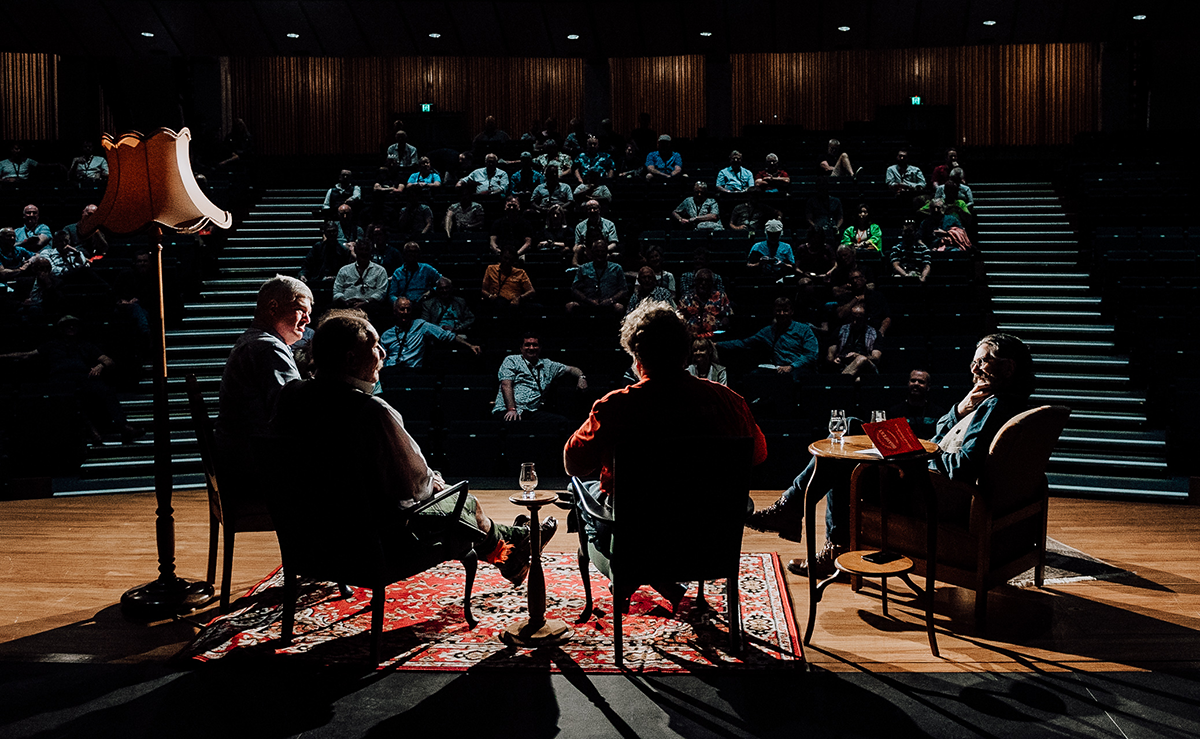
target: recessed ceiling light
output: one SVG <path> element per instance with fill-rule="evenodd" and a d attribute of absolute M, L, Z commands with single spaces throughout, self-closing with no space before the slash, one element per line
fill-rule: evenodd
<path fill-rule="evenodd" d="M 144 37 L 149 38 L 153 38 L 156 34 L 149 32 L 143 32 L 140 34 Z"/>
<path fill-rule="evenodd" d="M 988 26 L 992 26 L 996 25 L 997 22 L 993 20 L 987 20 L 983 22 L 983 25 Z"/>
<path fill-rule="evenodd" d="M 839 26 L 837 30 L 841 31 L 842 32 L 847 32 L 851 30 L 852 29 L 848 26 Z"/>
<path fill-rule="evenodd" d="M 1140 15 L 1135 15 L 1131 18 L 1138 21 L 1146 20 L 1147 16 L 1143 14 L 1138 14 Z"/>
<path fill-rule="evenodd" d="M 577 40 L 580 38 L 578 34 L 570 34 L 566 36 L 568 40 Z"/>
<path fill-rule="evenodd" d="M 441 37 L 441 33 L 431 33 L 427 35 L 431 38 L 436 39 L 437 39 Z"/>
<path fill-rule="evenodd" d="M 288 33 L 287 32 L 286 37 L 290 39 L 296 39 L 300 38 L 300 35 L 296 33 Z"/>
<path fill-rule="evenodd" d="M 711 32 L 703 31 L 705 32 L 700 32 L 700 36 L 705 37 L 711 37 L 713 34 Z"/>

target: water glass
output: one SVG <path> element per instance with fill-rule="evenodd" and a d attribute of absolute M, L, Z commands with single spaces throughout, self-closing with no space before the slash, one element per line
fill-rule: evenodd
<path fill-rule="evenodd" d="M 524 492 L 523 498 L 528 499 L 533 499 L 534 493 L 538 485 L 538 478 L 536 472 L 534 463 L 522 463 L 519 478 L 519 486 Z"/>
<path fill-rule="evenodd" d="M 844 410 L 832 410 L 828 428 L 830 434 L 837 443 L 842 443 L 843 437 L 848 429 L 848 424 L 845 412 Z"/>

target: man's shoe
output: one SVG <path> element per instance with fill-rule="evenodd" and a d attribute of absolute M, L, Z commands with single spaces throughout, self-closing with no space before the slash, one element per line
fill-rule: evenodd
<path fill-rule="evenodd" d="M 825 578 L 832 574 L 835 570 L 834 562 L 839 556 L 847 551 L 847 547 L 834 545 L 827 541 L 824 547 L 816 556 L 811 567 L 806 560 L 794 559 L 790 560 L 787 566 L 788 571 L 793 574 L 806 577 L 810 575 L 820 578 Z"/>
<path fill-rule="evenodd" d="M 506 560 L 497 566 L 501 574 L 516 586 L 520 586 L 526 579 L 531 566 L 531 539 L 526 528 L 524 535 L 517 541 L 513 542 L 514 548 L 510 551 Z M 557 519 L 551 516 L 546 518 L 541 524 L 540 528 L 541 540 L 538 553 L 539 557 L 550 539 L 554 536 L 558 524 Z M 528 518 L 520 515 L 517 519 L 524 518 Z"/>
<path fill-rule="evenodd" d="M 802 541 L 803 523 L 802 510 L 796 502 L 787 506 L 781 498 L 768 507 L 761 510 L 757 510 L 747 518 L 745 525 L 757 531 L 778 533 L 782 538 L 795 541 Z"/>

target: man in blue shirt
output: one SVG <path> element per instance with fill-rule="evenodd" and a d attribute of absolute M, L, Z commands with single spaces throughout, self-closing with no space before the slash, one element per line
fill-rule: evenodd
<path fill-rule="evenodd" d="M 420 245 L 415 242 L 407 242 L 402 249 L 403 263 L 393 273 L 390 280 L 388 293 L 391 301 L 403 296 L 413 302 L 417 302 L 436 286 L 442 275 L 429 264 L 419 262 Z"/>
<path fill-rule="evenodd" d="M 795 258 L 791 245 L 780 240 L 783 228 L 781 221 L 772 218 L 765 225 L 766 240 L 755 243 L 752 247 L 748 256 L 747 266 L 759 274 L 772 277 L 795 273 Z"/>
<path fill-rule="evenodd" d="M 658 137 L 657 150 L 649 153 L 645 161 L 647 181 L 666 181 L 679 176 L 682 171 L 682 159 L 678 152 L 672 151 L 671 136 L 664 134 Z"/>
<path fill-rule="evenodd" d="M 396 325 L 384 332 L 379 341 L 386 353 L 384 366 L 389 367 L 397 366 L 412 369 L 419 369 L 423 363 L 427 342 L 433 340 L 449 343 L 457 342 L 468 348 L 477 356 L 480 352 L 480 347 L 469 343 L 464 336 L 445 329 L 414 316 L 413 303 L 404 297 L 395 299 L 393 306 Z"/>
<path fill-rule="evenodd" d="M 799 381 L 799 376 L 815 372 L 819 351 L 818 342 L 809 324 L 794 321 L 792 303 L 788 298 L 780 297 L 775 300 L 773 322 L 747 339 L 717 342 L 718 350 L 758 347 L 769 349 L 772 353 L 776 372 L 791 375 L 793 379 Z"/>
<path fill-rule="evenodd" d="M 30 204 L 23 209 L 23 225 L 15 230 L 17 246 L 36 253 L 50 244 L 52 237 L 52 233 L 48 227 L 40 222 L 40 212 L 36 205 Z"/>
<path fill-rule="evenodd" d="M 735 149 L 730 156 L 730 166 L 722 170 L 718 175 L 716 185 L 719 192 L 726 193 L 738 193 L 747 191 L 754 186 L 754 179 L 750 171 L 742 166 L 742 154 Z"/>
<path fill-rule="evenodd" d="M 15 246 L 16 240 L 14 229 L 7 228 L 0 228 L 0 280 L 8 280 L 17 277 L 25 270 L 27 265 L 35 254 L 23 248 Z"/>
<path fill-rule="evenodd" d="M 572 300 L 565 306 L 568 314 L 587 313 L 611 314 L 623 317 L 625 310 L 625 299 L 628 293 L 624 272 L 619 266 L 608 261 L 608 252 L 607 243 L 603 237 L 593 239 L 588 247 L 588 254 L 592 260 L 578 268 L 571 290 Z"/>
<path fill-rule="evenodd" d="M 473 171 L 459 182 L 474 185 L 476 194 L 495 194 L 502 195 L 509 189 L 509 175 L 498 167 L 499 159 L 495 153 L 490 153 L 485 156 L 485 166 Z"/>
<path fill-rule="evenodd" d="M 599 172 L 602 178 L 611 179 L 615 173 L 615 164 L 612 158 L 608 153 L 600 151 L 598 138 L 590 134 L 587 138 L 586 150 L 578 154 L 575 159 L 576 166 L 575 175 L 580 184 L 585 183 L 588 174 L 594 171 Z"/>

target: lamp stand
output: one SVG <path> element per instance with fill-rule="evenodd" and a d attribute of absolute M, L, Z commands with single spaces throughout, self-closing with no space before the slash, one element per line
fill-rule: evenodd
<path fill-rule="evenodd" d="M 215 590 L 212 584 L 205 581 L 188 581 L 175 575 L 175 543 L 172 501 L 173 485 L 169 410 L 168 406 L 164 292 L 163 287 L 163 231 L 160 225 L 154 224 L 155 265 L 158 296 L 158 324 L 154 365 L 153 414 L 155 489 L 157 506 L 156 513 L 156 538 L 160 576 L 155 581 L 127 590 L 121 597 L 122 610 L 128 617 L 145 620 L 168 617 L 200 608 L 215 599 Z"/>

